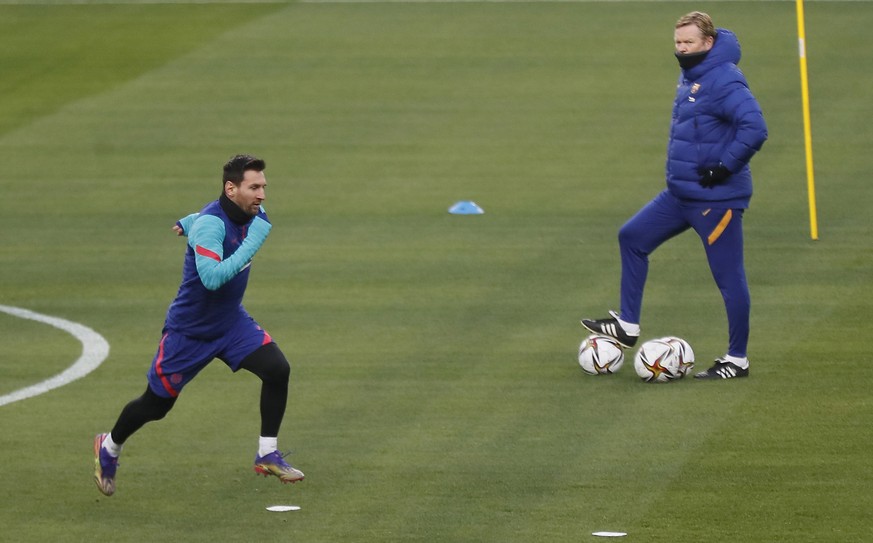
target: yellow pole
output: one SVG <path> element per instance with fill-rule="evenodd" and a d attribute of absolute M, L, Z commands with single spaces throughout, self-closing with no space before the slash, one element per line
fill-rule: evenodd
<path fill-rule="evenodd" d="M 818 231 L 815 194 L 810 112 L 810 101 L 809 97 L 807 63 L 806 58 L 805 29 L 803 0 L 796 0 L 799 47 L 802 100 L 807 181 L 810 221 L 810 231 L 812 240 L 818 240 Z"/>

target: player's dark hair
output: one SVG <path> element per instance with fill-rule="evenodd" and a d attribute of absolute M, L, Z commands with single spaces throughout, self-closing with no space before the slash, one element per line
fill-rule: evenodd
<path fill-rule="evenodd" d="M 254 156 L 243 154 L 233 156 L 233 157 L 225 163 L 223 170 L 222 186 L 228 181 L 233 183 L 238 186 L 242 181 L 244 177 L 245 171 L 252 170 L 259 172 L 265 170 L 266 166 L 265 161 Z"/>

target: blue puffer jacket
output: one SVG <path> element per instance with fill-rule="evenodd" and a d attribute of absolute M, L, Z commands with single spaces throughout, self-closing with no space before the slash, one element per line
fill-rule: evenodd
<path fill-rule="evenodd" d="M 760 106 L 751 92 L 744 76 L 737 66 L 741 56 L 739 41 L 733 33 L 724 29 L 718 29 L 717 40 L 701 64 L 681 72 L 674 105 L 666 163 L 666 178 L 668 190 L 675 196 L 687 202 L 722 208 L 747 208 L 752 194 L 752 180 L 748 163 L 767 138 L 767 129 Z M 701 169 L 718 165 L 721 161 L 732 174 L 724 183 L 711 188 L 704 188 L 699 183 Z"/>

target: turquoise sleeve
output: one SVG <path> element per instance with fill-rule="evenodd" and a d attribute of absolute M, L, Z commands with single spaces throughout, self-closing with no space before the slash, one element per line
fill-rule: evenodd
<path fill-rule="evenodd" d="M 271 224 L 257 217 L 250 225 L 245 239 L 233 254 L 224 259 L 223 251 L 225 228 L 223 221 L 217 217 L 210 215 L 203 215 L 194 221 L 189 234 L 188 243 L 194 250 L 196 268 L 202 282 L 207 289 L 216 290 L 229 281 L 248 265 L 253 257 L 265 240 L 271 229 Z"/>
<path fill-rule="evenodd" d="M 200 213 L 193 213 L 179 220 L 175 223 L 182 229 L 182 235 L 188 235 L 194 222 L 198 217 Z"/>

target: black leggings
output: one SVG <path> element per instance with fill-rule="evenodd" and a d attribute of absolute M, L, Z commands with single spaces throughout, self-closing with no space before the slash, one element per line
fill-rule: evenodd
<path fill-rule="evenodd" d="M 277 437 L 286 407 L 290 374 L 290 365 L 281 351 L 275 343 L 270 343 L 261 347 L 246 357 L 239 366 L 258 376 L 262 382 L 260 401 L 261 427 L 261 437 Z M 134 433 L 148 422 L 163 419 L 175 404 L 176 398 L 166 398 L 159 396 L 148 387 L 146 391 L 139 397 L 128 403 L 124 408 L 111 432 L 113 440 L 121 445 Z"/>
<path fill-rule="evenodd" d="M 249 371 L 259 377 L 262 382 L 260 401 L 261 427 L 261 437 L 277 437 L 285 413 L 290 375 L 290 365 L 276 343 L 270 343 L 261 347 L 246 357 L 242 362 L 240 367 Z"/>

